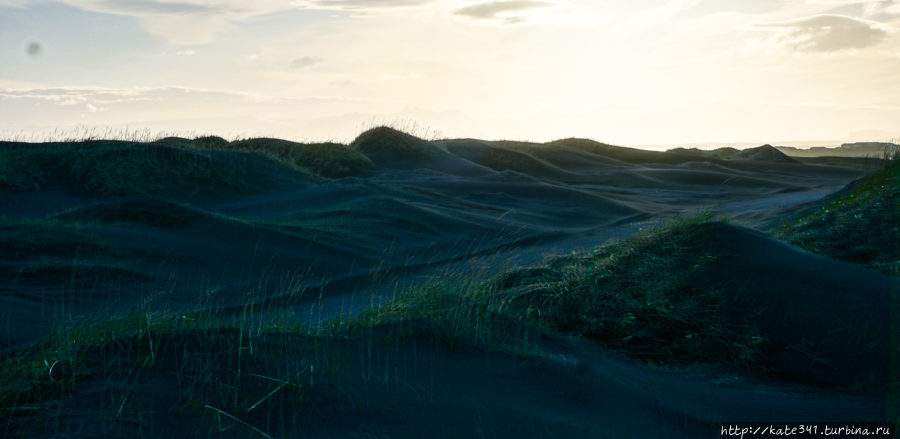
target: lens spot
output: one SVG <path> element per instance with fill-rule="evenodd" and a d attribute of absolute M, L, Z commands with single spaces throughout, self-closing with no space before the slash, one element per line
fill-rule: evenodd
<path fill-rule="evenodd" d="M 32 57 L 36 57 L 40 55 L 43 49 L 42 45 L 37 42 L 29 42 L 26 47 L 26 53 Z"/>

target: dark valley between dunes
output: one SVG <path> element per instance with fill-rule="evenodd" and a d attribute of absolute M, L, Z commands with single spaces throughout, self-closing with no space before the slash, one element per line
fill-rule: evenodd
<path fill-rule="evenodd" d="M 0 437 L 293 437 L 414 438 L 489 437 L 714 438 L 723 422 L 896 422 L 899 416 L 897 299 L 900 270 L 900 172 L 895 150 L 878 157 L 852 157 L 852 148 L 805 150 L 765 146 L 743 149 L 647 151 L 574 138 L 541 143 L 463 139 L 425 140 L 389 127 L 367 130 L 349 144 L 305 144 L 276 139 L 166 138 L 150 142 L 107 140 L 41 143 L 0 142 Z"/>

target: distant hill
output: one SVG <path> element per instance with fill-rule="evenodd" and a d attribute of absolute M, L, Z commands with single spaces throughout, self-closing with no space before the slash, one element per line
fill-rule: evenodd
<path fill-rule="evenodd" d="M 750 160 L 785 163 L 796 163 L 796 161 L 777 148 L 767 144 L 757 147 L 740 150 L 735 148 L 727 147 L 720 148 L 713 150 L 707 150 L 679 148 L 671 149 L 665 153 L 671 154 L 700 156 L 709 159 L 734 160 Z"/>
<path fill-rule="evenodd" d="M 821 157 L 825 156 L 848 157 L 863 157 L 882 158 L 886 151 L 894 154 L 900 149 L 900 145 L 894 143 L 882 142 L 859 142 L 855 143 L 845 143 L 840 146 L 835 148 L 823 147 L 800 148 L 787 146 L 779 146 L 774 147 L 788 156 L 799 157 Z"/>

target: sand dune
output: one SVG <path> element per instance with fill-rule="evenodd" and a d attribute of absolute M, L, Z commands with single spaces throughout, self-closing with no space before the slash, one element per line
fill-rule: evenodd
<path fill-rule="evenodd" d="M 302 430 L 304 437 L 354 437 L 372 435 L 451 438 L 485 435 L 495 437 L 715 437 L 719 432 L 714 420 L 790 422 L 796 421 L 859 422 L 878 419 L 882 408 L 877 400 L 815 391 L 789 393 L 780 388 L 736 381 L 725 383 L 645 368 L 619 356 L 578 343 L 550 339 L 542 341 L 546 354 L 539 358 L 442 344 L 427 325 L 403 330 L 404 344 L 389 342 L 397 337 L 398 327 L 381 327 L 368 330 L 349 340 L 319 340 L 303 337 L 264 336 L 253 340 L 260 356 L 272 361 L 245 361 L 243 376 L 235 376 L 230 366 L 239 362 L 229 343 L 238 343 L 235 331 L 223 331 L 210 338 L 196 339 L 190 332 L 161 334 L 154 342 L 160 345 L 153 364 L 138 377 L 129 365 L 129 356 L 108 346 L 96 350 L 92 372 L 81 379 L 80 390 L 67 401 L 66 409 L 55 411 L 33 428 L 34 432 L 85 437 L 132 434 L 163 436 L 175 431 L 191 436 L 210 434 L 225 437 L 255 437 L 261 431 L 273 437 L 290 436 Z M 248 401 L 237 406 L 203 377 L 243 388 Z M 178 361 L 186 351 L 201 360 L 183 367 L 183 384 L 176 383 L 174 370 L 168 365 Z M 153 428 L 140 429 L 133 420 L 140 414 Z M 145 394 L 153 396 L 134 404 L 124 397 Z M 92 422 L 97 413 L 103 414 L 103 422 Z M 239 418 L 239 423 L 215 410 Z M 124 399 L 124 409 L 114 416 Z"/>
<path fill-rule="evenodd" d="M 862 267 L 833 260 L 794 248 L 762 234 L 748 229 L 709 224 L 712 251 L 726 256 L 712 268 L 705 278 L 697 280 L 700 287 L 721 284 L 729 285 L 728 291 L 732 293 L 725 308 L 729 319 L 736 321 L 751 320 L 774 346 L 767 356 L 771 367 L 787 378 L 836 386 L 850 382 L 886 392 L 889 387 L 891 331 L 890 299 L 891 279 Z"/>
<path fill-rule="evenodd" d="M 860 265 L 801 250 L 753 229 L 791 221 L 862 174 L 857 168 L 797 162 L 769 146 L 741 151 L 642 151 L 581 139 L 565 139 L 544 144 L 458 139 L 427 141 L 387 127 L 365 132 L 350 145 L 293 143 L 276 139 L 165 139 L 147 144 L 101 141 L 53 144 L 0 143 L 0 346 L 7 365 L 0 389 L 0 409 L 11 410 L 9 427 L 26 435 L 100 437 L 109 434 L 163 436 L 175 431 L 228 437 L 279 436 L 302 430 L 306 436 L 714 437 L 718 420 L 882 420 L 890 375 L 890 276 Z M 655 258 L 673 263 L 647 268 L 649 276 L 678 276 L 695 291 L 720 291 L 718 321 L 725 332 L 751 325 L 764 341 L 752 372 L 722 366 L 734 359 L 729 346 L 710 348 L 704 361 L 647 357 L 610 337 L 539 324 L 500 306 L 504 297 L 539 298 L 552 283 L 558 296 L 573 278 L 571 270 L 603 256 L 605 270 L 633 270 L 608 261 L 635 261 L 604 244 L 703 210 L 721 212 L 731 223 L 703 222 L 689 232 L 702 238 L 695 247 Z M 46 378 L 54 374 L 77 376 L 77 391 Z M 492 297 L 483 293 L 502 272 L 512 273 Z M 681 267 L 673 254 L 713 262 Z M 50 371 L 41 361 L 79 358 Z M 48 413 L 52 422 L 41 428 L 31 420 Z"/>

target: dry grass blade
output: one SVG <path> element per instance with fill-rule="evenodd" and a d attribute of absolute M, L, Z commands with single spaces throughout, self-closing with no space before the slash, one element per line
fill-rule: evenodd
<path fill-rule="evenodd" d="M 226 412 L 211 406 L 205 405 L 204 407 L 210 410 L 214 411 L 227 417 L 249 428 L 255 432 L 266 438 L 270 439 L 274 439 L 273 437 L 250 424 Z"/>
<path fill-rule="evenodd" d="M 256 408 L 259 405 L 268 399 L 288 384 L 290 383 L 287 382 L 283 382 L 277 387 L 272 391 L 264 397 L 247 409 L 247 412 L 249 412 Z"/>

